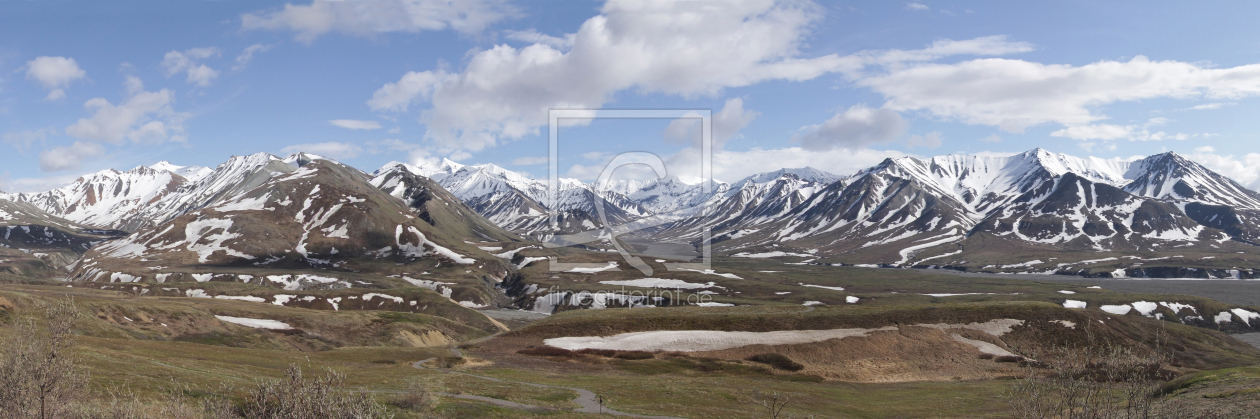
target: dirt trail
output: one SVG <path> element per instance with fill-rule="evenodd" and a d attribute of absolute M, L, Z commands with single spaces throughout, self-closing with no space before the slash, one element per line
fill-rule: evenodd
<path fill-rule="evenodd" d="M 679 417 L 642 415 L 617 411 L 601 405 L 601 399 L 593 392 L 585 389 L 555 386 L 525 382 L 507 380 L 461 372 L 426 368 L 422 364 L 434 359 L 430 358 L 413 363 L 413 368 L 439 371 L 450 374 L 456 374 L 490 381 L 523 385 L 535 387 L 567 390 L 575 392 L 579 395 L 574 401 L 582 407 L 572 411 L 584 413 L 600 413 L 626 417 L 659 419 L 684 419 Z M 538 408 L 509 401 L 476 396 L 464 397 L 454 396 L 461 398 L 487 401 L 501 406 L 512 407 L 507 404 L 519 405 L 519 408 L 534 409 Z M 462 356 L 461 352 L 456 347 L 452 350 L 456 356 Z"/>

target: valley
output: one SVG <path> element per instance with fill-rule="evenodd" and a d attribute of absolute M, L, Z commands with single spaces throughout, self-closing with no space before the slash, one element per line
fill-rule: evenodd
<path fill-rule="evenodd" d="M 1260 304 L 1252 280 L 1257 278 L 1251 230 L 1257 227 L 1260 195 L 1173 153 L 1126 161 L 1080 159 L 1039 149 L 1007 157 L 952 156 L 894 159 L 847 177 L 812 169 L 786 169 L 702 188 L 674 179 L 595 186 L 566 178 L 557 202 L 548 200 L 547 183 L 491 165 L 467 166 L 446 160 L 425 167 L 393 162 L 371 173 L 313 154 L 239 156 L 213 169 L 163 164 L 94 174 L 43 194 L 0 194 L 0 281 L 0 333 L 15 333 L 21 322 L 60 300 L 77 307 L 75 358 L 90 375 L 95 398 L 123 390 L 140 400 L 159 400 L 175 381 L 197 395 L 243 401 L 240 389 L 262 378 L 281 378 L 290 364 L 343 372 L 348 385 L 377 400 L 396 417 L 589 417 L 592 399 L 621 414 L 686 418 L 765 417 L 763 401 L 791 399 L 787 412 L 800 417 L 1008 417 L 1011 386 L 1043 376 L 1075 356 L 1064 348 L 1107 349 L 1149 367 L 1152 403 L 1181 412 L 1208 412 L 1260 404 L 1260 395 L 1236 391 L 1240 382 L 1259 383 L 1260 349 L 1235 337 L 1260 333 Z M 397 400 L 418 388 L 433 399 L 421 408 Z M 712 231 L 712 258 L 701 259 L 703 230 Z"/>

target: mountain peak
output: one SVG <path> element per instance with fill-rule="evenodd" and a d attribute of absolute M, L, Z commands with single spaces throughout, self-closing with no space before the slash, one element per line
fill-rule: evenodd
<path fill-rule="evenodd" d="M 806 166 L 801 168 L 785 168 L 770 172 L 759 173 L 748 176 L 736 184 L 748 182 L 760 184 L 773 181 L 786 176 L 794 177 L 801 180 L 819 183 L 829 184 L 843 178 L 825 171 Z"/>
<path fill-rule="evenodd" d="M 297 152 L 283 159 L 284 162 L 294 167 L 302 167 L 316 160 L 330 160 L 318 155 L 302 152 Z"/>

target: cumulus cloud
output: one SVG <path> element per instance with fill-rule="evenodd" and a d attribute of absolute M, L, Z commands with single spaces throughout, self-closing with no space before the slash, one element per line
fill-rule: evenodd
<path fill-rule="evenodd" d="M 367 103 L 372 110 L 379 111 L 405 111 L 412 102 L 418 99 L 428 99 L 438 84 L 451 78 L 449 74 L 441 71 L 429 71 L 405 73 L 398 82 L 386 84 L 375 92 L 372 97 Z"/>
<path fill-rule="evenodd" d="M 894 141 L 904 134 L 907 124 L 897 112 L 884 108 L 875 109 L 862 105 L 857 105 L 837 114 L 820 124 L 803 127 L 800 132 L 791 139 L 801 144 L 804 149 L 822 151 L 843 148 L 859 148 L 874 144 Z"/>
<path fill-rule="evenodd" d="M 728 140 L 732 138 L 761 113 L 744 109 L 743 98 L 734 98 L 726 101 L 723 108 L 719 111 L 711 115 L 712 130 L 711 135 L 714 149 L 721 149 Z M 690 143 L 693 147 L 698 147 L 701 140 L 700 126 L 703 122 L 694 118 L 698 118 L 700 114 L 689 114 L 689 118 L 682 118 L 672 121 L 667 127 L 664 134 L 666 139 L 678 142 Z"/>
<path fill-rule="evenodd" d="M 530 29 L 525 31 L 508 30 L 504 32 L 507 39 L 532 44 L 541 44 L 550 46 L 556 49 L 566 50 L 572 46 L 575 38 L 575 34 L 567 34 L 562 37 L 557 37 L 544 34 L 538 32 L 534 29 Z"/>
<path fill-rule="evenodd" d="M 340 119 L 338 120 L 330 120 L 329 124 L 339 127 L 354 130 L 373 130 L 382 128 L 381 124 L 377 121 L 365 120 L 358 120 Z"/>
<path fill-rule="evenodd" d="M 77 141 L 68 147 L 55 147 L 40 153 L 40 169 L 44 172 L 52 172 L 75 169 L 79 168 L 82 162 L 87 159 L 100 156 L 105 153 L 104 147 L 98 143 L 85 141 Z"/>
<path fill-rule="evenodd" d="M 412 101 L 431 95 L 432 107 L 422 118 L 428 126 L 427 136 L 445 146 L 476 151 L 497 144 L 498 138 L 513 139 L 534 132 L 547 122 L 547 110 L 554 108 L 599 108 L 617 91 L 634 88 L 644 91 L 689 96 L 718 94 L 724 88 L 750 85 L 767 80 L 807 80 L 837 69 L 841 58 L 834 55 L 812 58 L 801 58 L 798 50 L 811 28 L 822 16 L 822 9 L 812 3 L 794 2 L 634 2 L 614 0 L 605 4 L 601 15 L 587 20 L 573 36 L 572 48 L 564 52 L 542 42 L 519 49 L 503 44 L 472 55 L 462 73 L 447 75 L 439 71 L 413 72 L 377 91 L 368 105 L 377 110 L 404 110 Z"/>
<path fill-rule="evenodd" d="M 73 58 L 63 57 L 41 56 L 27 62 L 26 79 L 36 81 L 49 91 L 46 100 L 57 100 L 65 97 L 65 89 L 73 82 L 86 77 L 86 72 L 80 68 Z"/>
<path fill-rule="evenodd" d="M 165 54 L 161 65 L 167 77 L 183 72 L 187 74 L 186 81 L 203 87 L 209 85 L 221 73 L 200 62 L 207 59 L 220 57 L 221 52 L 218 48 L 208 47 L 205 48 L 195 48 L 184 51 L 171 51 Z"/>
<path fill-rule="evenodd" d="M 274 47 L 274 45 L 260 44 L 253 44 L 243 50 L 235 59 L 236 64 L 232 67 L 232 71 L 242 71 L 251 63 L 255 54 L 268 51 Z"/>
<path fill-rule="evenodd" d="M 417 33 L 423 31 L 436 31 L 449 29 L 468 34 L 479 33 L 489 25 L 517 15 L 516 9 L 503 0 L 391 0 L 357 1 L 315 0 L 307 5 L 286 4 L 281 10 L 249 13 L 242 15 L 242 30 L 285 30 L 295 32 L 295 39 L 308 44 L 320 36 L 333 31 L 358 36 L 369 36 L 393 32 Z"/>
<path fill-rule="evenodd" d="M 351 159 L 358 156 L 362 151 L 361 147 L 354 144 L 339 142 L 323 142 L 321 143 L 313 143 L 297 144 L 285 147 L 281 150 L 283 154 L 291 154 L 299 152 L 309 153 L 340 160 L 341 159 Z"/>
<path fill-rule="evenodd" d="M 1250 153 L 1240 156 L 1215 154 L 1215 149 L 1209 146 L 1196 148 L 1194 153 L 1186 156 L 1190 159 L 1214 171 L 1232 179 L 1245 187 L 1254 190 L 1260 189 L 1260 153 Z"/>
<path fill-rule="evenodd" d="M 127 77 L 128 97 L 116 106 L 103 98 L 94 98 L 87 101 L 84 106 L 91 116 L 79 119 L 76 123 L 65 128 L 65 134 L 81 140 L 103 141 L 119 145 L 126 140 L 139 143 L 160 143 L 168 140 L 182 142 L 186 140 L 185 129 L 183 123 L 189 114 L 176 112 L 172 107 L 175 92 L 165 89 L 154 92 L 145 91 L 142 83 L 137 77 Z"/>
<path fill-rule="evenodd" d="M 850 55 L 805 56 L 800 50 L 823 15 L 823 8 L 811 2 L 796 1 L 688 2 L 641 2 L 613 0 L 604 5 L 600 15 L 585 21 L 574 35 L 544 39 L 523 48 L 501 45 L 471 54 L 463 70 L 451 73 L 440 70 L 412 72 L 376 91 L 368 104 L 376 111 L 404 111 L 414 102 L 428 100 L 432 106 L 420 116 L 428 129 L 426 137 L 445 147 L 475 151 L 533 133 L 546 124 L 548 109 L 593 109 L 602 107 L 615 93 L 627 90 L 692 97 L 717 95 L 727 88 L 746 86 L 772 80 L 803 81 L 836 72 L 859 78 L 870 65 L 892 67 L 959 54 L 998 55 L 1031 50 L 1030 44 L 1007 41 L 1005 37 L 995 36 L 962 41 L 940 40 L 921 50 L 866 51 Z M 512 35 L 519 40 L 535 36 L 529 32 Z"/>
<path fill-rule="evenodd" d="M 1260 95 L 1260 63 L 1229 68 L 1210 68 L 1197 64 L 1174 61 L 1153 61 L 1141 55 L 1128 61 L 1103 61 L 1081 66 L 1046 64 L 1011 59 L 987 58 L 949 64 L 927 63 L 891 69 L 884 74 L 872 75 L 856 81 L 860 85 L 869 87 L 887 97 L 886 107 L 899 111 L 926 111 L 936 116 L 969 124 L 996 126 L 1008 132 L 1019 132 L 1036 125 L 1055 123 L 1069 128 L 1088 125 L 1109 118 L 1098 112 L 1100 106 L 1121 102 L 1158 98 L 1197 99 L 1231 99 Z M 1096 126 L 1078 132 L 1097 131 L 1105 128 Z M 1070 137 L 1073 133 L 1069 129 L 1060 136 Z M 1113 136 L 1117 131 L 1111 126 L 1107 132 Z"/>

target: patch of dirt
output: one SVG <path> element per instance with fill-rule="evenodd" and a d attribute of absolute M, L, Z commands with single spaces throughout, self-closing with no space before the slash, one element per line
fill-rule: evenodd
<path fill-rule="evenodd" d="M 415 347 L 444 347 L 449 345 L 453 342 L 447 336 L 438 331 L 433 330 L 425 332 L 415 333 L 407 330 L 403 330 L 398 333 L 401 337 Z"/>

